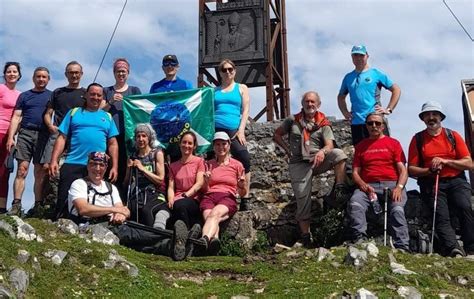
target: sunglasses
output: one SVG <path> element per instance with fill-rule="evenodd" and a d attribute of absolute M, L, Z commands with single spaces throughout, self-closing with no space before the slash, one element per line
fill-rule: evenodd
<path fill-rule="evenodd" d="M 374 125 L 378 127 L 379 127 L 384 123 L 377 121 L 368 121 L 365 123 L 369 126 L 374 126 Z"/>
<path fill-rule="evenodd" d="M 222 68 L 221 71 L 223 73 L 233 73 L 234 69 L 233 67 L 228 67 L 230 68 Z"/>
<path fill-rule="evenodd" d="M 163 67 L 167 67 L 171 66 L 174 67 L 178 66 L 178 63 L 174 62 L 165 62 L 161 65 L 163 65 Z"/>

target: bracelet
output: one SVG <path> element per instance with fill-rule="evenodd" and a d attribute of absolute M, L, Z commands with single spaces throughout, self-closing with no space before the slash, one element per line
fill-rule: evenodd
<path fill-rule="evenodd" d="M 404 187 L 404 185 L 402 184 L 398 184 L 398 188 L 399 186 L 402 190 Z"/>
<path fill-rule="evenodd" d="M 392 114 L 393 110 L 391 108 L 387 108 L 386 111 L 389 112 L 385 114 L 389 115 Z"/>

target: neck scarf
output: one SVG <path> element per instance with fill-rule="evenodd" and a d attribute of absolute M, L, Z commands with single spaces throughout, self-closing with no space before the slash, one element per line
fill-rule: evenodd
<path fill-rule="evenodd" d="M 302 111 L 294 116 L 295 122 L 299 124 L 302 129 L 302 153 L 303 159 L 310 159 L 310 141 L 311 133 L 315 132 L 320 128 L 326 126 L 331 126 L 330 121 L 326 117 L 324 113 L 317 111 L 311 121 L 306 121 L 303 109 Z"/>

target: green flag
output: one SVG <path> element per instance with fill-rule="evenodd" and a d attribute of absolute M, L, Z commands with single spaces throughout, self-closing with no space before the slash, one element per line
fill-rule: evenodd
<path fill-rule="evenodd" d="M 125 140 L 129 153 L 134 150 L 132 146 L 133 142 L 135 125 L 139 123 L 150 123 L 157 135 L 158 143 L 162 148 L 170 150 L 179 150 L 177 146 L 180 138 L 183 133 L 187 131 L 191 131 L 195 133 L 197 137 L 197 153 L 205 153 L 211 148 L 214 131 L 214 89 L 210 87 L 173 92 L 167 92 L 154 94 L 136 95 L 125 97 L 123 103 L 125 130 Z"/>

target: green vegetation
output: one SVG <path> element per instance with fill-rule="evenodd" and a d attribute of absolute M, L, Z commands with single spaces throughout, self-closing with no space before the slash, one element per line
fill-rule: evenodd
<path fill-rule="evenodd" d="M 133 298 L 179 297 L 183 298 L 192 297 L 204 298 L 213 295 L 224 298 L 234 295 L 246 295 L 252 297 L 300 297 L 323 298 L 346 291 L 353 294 L 362 286 L 383 298 L 397 296 L 396 289 L 400 286 L 414 286 L 426 297 L 437 297 L 439 293 L 450 294 L 459 297 L 474 297 L 473 260 L 444 258 L 439 256 L 411 255 L 400 253 L 394 254 L 398 261 L 419 274 L 406 276 L 391 274 L 387 255 L 391 250 L 383 247 L 378 258 L 370 258 L 366 265 L 359 270 L 352 266 L 342 264 L 347 249 L 340 247 L 331 250 L 336 257 L 333 261 L 316 262 L 317 255 L 315 250 L 298 249 L 299 257 L 288 257 L 286 252 L 276 255 L 267 252 L 243 257 L 229 256 L 207 257 L 196 257 L 183 262 L 173 262 L 170 258 L 141 253 L 119 246 L 108 246 L 96 243 L 87 243 L 85 239 L 60 233 L 53 224 L 37 219 L 27 220 L 44 239 L 43 243 L 9 239 L 8 235 L 0 232 L 0 274 L 4 278 L 2 283 L 8 287 L 9 272 L 16 267 L 26 270 L 30 275 L 30 283 L 26 297 L 31 298 L 96 297 Z M 111 247 L 139 268 L 139 277 L 130 278 L 125 271 L 119 268 L 105 269 L 103 263 L 107 258 Z M 67 251 L 68 255 L 60 266 L 54 265 L 42 254 L 51 248 Z M 20 264 L 16 258 L 18 249 L 25 249 L 40 262 L 41 270 L 36 272 L 32 266 L 31 259 L 25 264 Z M 262 250 L 268 249 L 266 238 L 262 233 L 255 249 Z M 459 276 L 466 277 L 468 281 L 464 286 L 456 282 Z M 239 255 L 247 254 L 236 249 L 238 244 L 234 243 L 232 250 Z M 223 245 L 229 244 L 226 240 Z"/>

